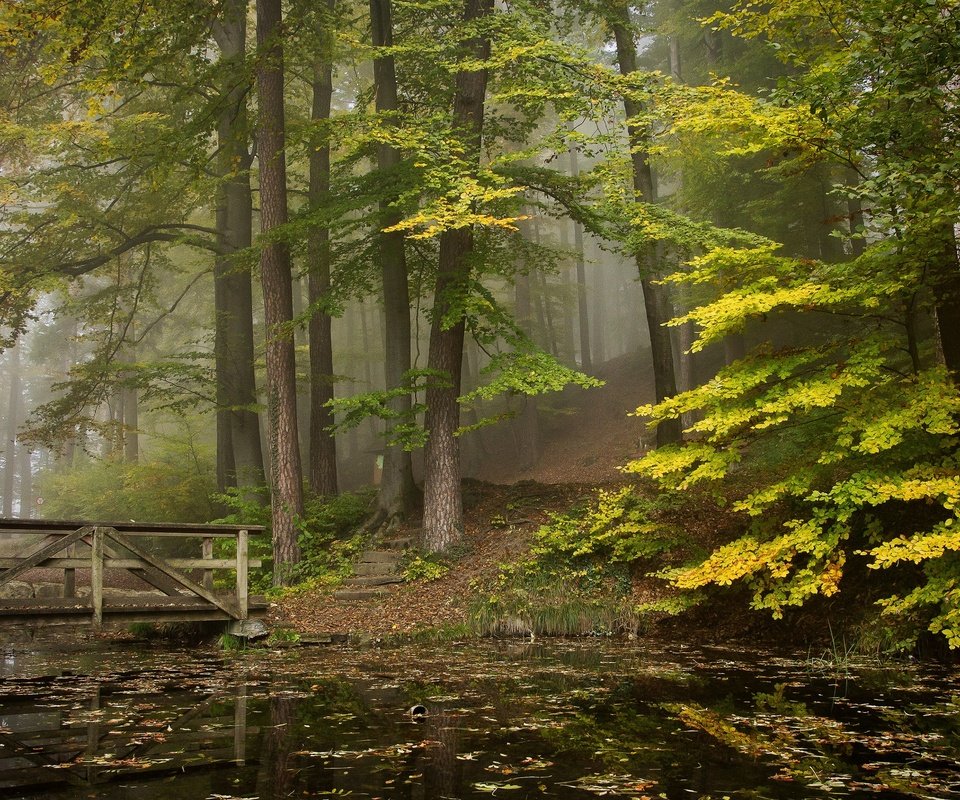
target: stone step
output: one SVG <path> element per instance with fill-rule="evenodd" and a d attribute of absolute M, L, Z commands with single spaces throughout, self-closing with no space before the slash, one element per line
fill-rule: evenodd
<path fill-rule="evenodd" d="M 403 576 L 395 575 L 381 575 L 352 577 L 344 580 L 342 585 L 349 586 L 383 586 L 393 584 L 404 583 Z"/>
<path fill-rule="evenodd" d="M 395 564 L 401 560 L 402 554 L 397 550 L 367 550 L 362 553 L 359 560 L 360 563 L 391 563 Z"/>
<path fill-rule="evenodd" d="M 362 562 L 354 565 L 354 573 L 358 576 L 369 576 L 397 574 L 396 570 L 399 562 Z"/>

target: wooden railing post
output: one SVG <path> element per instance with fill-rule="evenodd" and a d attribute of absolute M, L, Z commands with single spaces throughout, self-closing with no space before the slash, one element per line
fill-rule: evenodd
<path fill-rule="evenodd" d="M 248 530 L 241 530 L 237 532 L 236 564 L 236 588 L 239 619 L 247 619 L 248 613 L 248 570 L 249 566 L 248 553 Z"/>
<path fill-rule="evenodd" d="M 64 570 L 63 598 L 76 598 L 76 570 L 73 568 L 68 568 Z M 69 558 L 75 558 L 77 555 L 77 549 L 76 545 L 70 545 L 65 554 Z"/>
<path fill-rule="evenodd" d="M 202 542 L 202 558 L 205 560 L 212 560 L 214 549 L 214 542 L 212 537 L 205 537 Z M 213 574 L 213 569 L 206 569 L 203 571 L 202 586 L 208 590 L 212 590 L 214 585 Z"/>
<path fill-rule="evenodd" d="M 103 584 L 104 530 L 99 527 L 94 527 L 92 537 L 91 562 L 91 600 L 93 615 L 93 626 L 95 630 L 101 630 L 103 622 Z"/>

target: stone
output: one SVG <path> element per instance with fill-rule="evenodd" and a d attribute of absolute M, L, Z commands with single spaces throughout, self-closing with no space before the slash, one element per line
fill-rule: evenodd
<path fill-rule="evenodd" d="M 0 599 L 10 599 L 29 598 L 33 597 L 33 586 L 28 583 L 20 581 L 11 581 L 0 586 Z"/>

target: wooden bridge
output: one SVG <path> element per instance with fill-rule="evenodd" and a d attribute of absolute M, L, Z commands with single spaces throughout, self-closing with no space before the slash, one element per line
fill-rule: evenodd
<path fill-rule="evenodd" d="M 249 569 L 261 566 L 259 560 L 249 558 L 248 545 L 250 535 L 263 535 L 263 526 L 212 525 L 0 519 L 0 548 L 14 555 L 0 558 L 0 627 L 90 624 L 95 628 L 139 622 L 241 621 L 264 614 L 267 605 L 263 597 L 248 595 Z M 44 583 L 42 592 L 21 580 L 27 575 L 54 575 L 54 584 Z M 226 591 L 215 588 L 214 571 L 229 571 L 233 588 Z M 230 557 L 215 558 L 215 541 L 231 541 Z M 199 551 L 192 557 L 183 557 L 193 543 Z"/>

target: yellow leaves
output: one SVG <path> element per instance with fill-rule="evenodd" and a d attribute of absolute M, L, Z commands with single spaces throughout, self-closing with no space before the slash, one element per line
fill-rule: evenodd
<path fill-rule="evenodd" d="M 687 314 L 674 320 L 671 324 L 678 325 L 693 321 L 701 330 L 701 334 L 691 347 L 691 352 L 700 352 L 710 343 L 742 329 L 748 319 L 766 314 L 781 307 L 802 307 L 817 304 L 829 290 L 825 285 L 813 283 L 789 287 L 779 287 L 768 281 L 725 294 L 715 301 L 696 308 Z"/>
<path fill-rule="evenodd" d="M 410 239 L 427 239 L 436 237 L 445 231 L 463 228 L 475 225 L 514 230 L 517 222 L 526 218 L 521 215 L 500 216 L 476 210 L 482 206 L 513 197 L 522 192 L 522 187 L 502 187 L 483 185 L 476 178 L 468 177 L 462 180 L 459 192 L 445 194 L 428 203 L 419 211 L 385 230 L 389 232 L 399 231 L 408 233 Z"/>
<path fill-rule="evenodd" d="M 839 591 L 839 583 L 843 573 L 843 569 L 846 559 L 846 555 L 841 551 L 836 559 L 829 561 L 820 576 L 820 593 L 826 596 L 831 596 L 835 594 Z"/>
<path fill-rule="evenodd" d="M 740 455 L 737 447 L 729 447 L 721 450 L 704 443 L 691 443 L 681 447 L 664 447 L 647 453 L 643 458 L 630 462 L 622 468 L 622 472 L 646 475 L 666 484 L 682 489 L 688 488 L 700 482 L 720 479 L 726 474 L 731 465 L 739 461 Z"/>
<path fill-rule="evenodd" d="M 931 531 L 911 536 L 900 536 L 866 552 L 875 559 L 869 566 L 873 569 L 886 568 L 905 561 L 916 564 L 932 559 L 940 558 L 949 551 L 960 551 L 960 528 L 953 525 L 954 518 L 934 527 Z"/>

